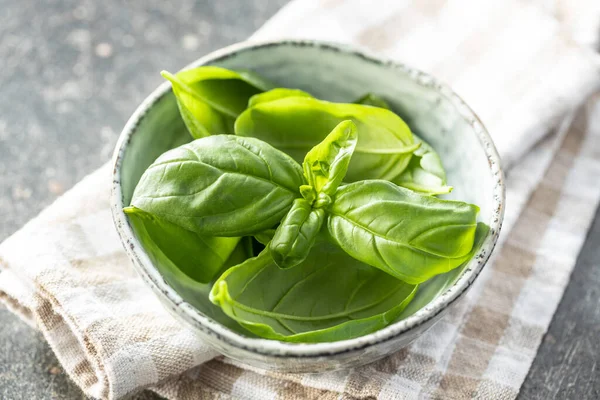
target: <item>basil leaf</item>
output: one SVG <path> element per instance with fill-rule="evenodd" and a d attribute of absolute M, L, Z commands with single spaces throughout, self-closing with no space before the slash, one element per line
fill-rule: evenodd
<path fill-rule="evenodd" d="M 295 200 L 290 211 L 286 215 L 277 229 L 273 238 L 269 243 L 269 249 L 276 264 L 281 268 L 288 268 L 296 266 L 304 260 L 308 255 L 320 230 L 325 218 L 325 212 L 323 208 L 319 208 L 313 209 L 311 205 L 307 200 L 301 198 Z"/>
<path fill-rule="evenodd" d="M 247 71 L 234 71 L 219 67 L 211 66 L 205 66 L 182 71 L 176 74 L 177 79 L 191 89 L 198 100 L 205 102 L 218 111 L 228 116 L 235 118 L 245 110 L 249 99 L 254 95 L 273 88 L 273 85 L 253 72 Z"/>
<path fill-rule="evenodd" d="M 162 73 L 163 77 L 171 82 L 173 92 L 176 97 L 181 116 L 191 136 L 196 139 L 209 136 L 215 134 L 232 133 L 229 130 L 229 124 L 227 118 L 208 104 L 199 98 L 194 89 L 176 76 L 164 71 Z"/>
<path fill-rule="evenodd" d="M 248 107 L 253 107 L 259 104 L 276 100 L 289 97 L 313 97 L 312 95 L 304 91 L 297 89 L 280 88 L 276 88 L 269 91 L 262 93 L 257 94 L 251 97 L 248 103 Z"/>
<path fill-rule="evenodd" d="M 126 207 L 124 211 L 132 223 L 139 229 L 142 224 L 144 229 L 152 239 L 155 245 L 159 247 L 166 256 L 184 273 L 197 282 L 208 283 L 214 279 L 240 241 L 240 237 L 218 237 L 204 236 L 184 229 L 174 224 L 159 218 L 135 207 Z"/>
<path fill-rule="evenodd" d="M 425 196 L 382 180 L 373 180 L 349 184 L 338 189 L 334 203 L 329 209 L 328 230 L 338 245 L 354 258 L 373 266 L 409 283 L 421 283 L 434 276 L 451 270 L 470 258 L 477 224 L 476 218 L 479 210 L 478 206 L 456 201 L 444 200 L 429 196 Z"/>
<path fill-rule="evenodd" d="M 472 250 L 468 259 L 459 266 L 448 272 L 434 277 L 419 285 L 419 288 L 410 304 L 404 310 L 397 320 L 401 320 L 415 313 L 424 307 L 455 284 L 467 267 L 470 260 L 480 248 L 487 235 L 490 227 L 480 221 L 476 228 L 474 244 Z"/>
<path fill-rule="evenodd" d="M 332 198 L 345 176 L 357 143 L 357 133 L 356 126 L 352 121 L 348 120 L 339 123 L 323 141 L 311 149 L 306 155 L 303 164 L 304 175 L 309 185 L 316 191 L 317 195 L 323 193 Z"/>
<path fill-rule="evenodd" d="M 400 186 L 428 195 L 433 195 L 446 194 L 451 192 L 453 188 L 446 185 L 446 174 L 439 156 L 430 145 L 415 135 L 413 135 L 416 142 L 421 142 L 421 147 L 415 151 L 405 171 L 392 181 Z"/>
<path fill-rule="evenodd" d="M 253 237 L 260 243 L 265 246 L 269 244 L 275 234 L 276 229 L 267 229 L 263 231 L 255 234 L 254 235 Z"/>
<path fill-rule="evenodd" d="M 453 188 L 446 185 L 446 174 L 439 156 L 435 150 L 426 142 L 413 133 L 413 136 L 416 143 L 421 143 L 421 147 L 414 151 L 413 155 L 407 167 L 401 175 L 392 180 L 396 184 L 424 194 L 433 195 L 446 194 L 451 192 Z M 386 109 L 391 110 L 389 104 L 382 98 L 374 94 L 370 93 L 355 101 L 355 103 L 369 105 Z"/>
<path fill-rule="evenodd" d="M 226 271 L 215 283 L 209 298 L 245 328 L 261 337 L 292 342 L 322 342 L 344 340 L 367 334 L 383 328 L 392 322 L 411 301 L 417 287 L 393 278 L 379 270 L 353 259 L 332 243 L 321 238 L 317 240 L 306 260 L 294 269 L 279 269 L 268 251 L 263 251 L 260 255 Z"/>
<path fill-rule="evenodd" d="M 233 121 L 246 107 L 251 96 L 273 87 L 260 76 L 248 71 L 233 71 L 218 67 L 210 66 L 205 66 L 179 72 L 174 75 L 166 71 L 161 72 L 164 78 L 170 81 L 183 119 L 192 137 L 197 138 L 205 137 L 214 134 L 222 134 L 233 133 Z"/>
<path fill-rule="evenodd" d="M 256 137 L 269 143 L 301 162 L 308 151 L 314 146 L 319 143 L 342 121 L 351 120 L 356 124 L 359 138 L 346 177 L 347 181 L 355 181 L 374 178 L 393 179 L 405 169 L 413 152 L 420 144 L 415 144 L 409 128 L 397 115 L 390 111 L 373 107 L 355 104 L 332 103 L 307 97 L 288 97 L 273 101 L 261 103 L 244 111 L 236 120 L 235 131 L 237 135 Z"/>
<path fill-rule="evenodd" d="M 251 235 L 275 226 L 290 208 L 295 198 L 300 197 L 298 187 L 303 184 L 302 168 L 290 157 L 258 139 L 237 137 L 232 135 L 217 135 L 199 139 L 164 153 L 144 172 L 133 194 L 132 205 L 191 231 L 208 236 L 240 236 Z"/>
<path fill-rule="evenodd" d="M 354 101 L 354 103 L 359 104 L 367 105 L 381 108 L 391 110 L 391 108 L 387 102 L 382 98 L 372 93 L 368 93 L 360 98 Z"/>
<path fill-rule="evenodd" d="M 236 331 L 248 334 L 240 325 L 230 318 L 218 307 L 209 300 L 209 296 L 213 280 L 208 277 L 217 271 L 215 278 L 228 268 L 244 261 L 248 256 L 246 238 L 217 238 L 213 241 L 209 238 L 204 238 L 193 246 L 191 241 L 194 234 L 183 232 L 177 226 L 166 223 L 140 210 L 131 208 L 126 212 L 138 238 L 155 266 L 168 284 L 187 302 L 209 317 Z M 216 259 L 221 260 L 229 251 L 229 256 L 218 269 L 216 264 L 211 264 L 210 259 Z M 233 249 L 229 250 L 231 242 L 240 241 Z M 212 252 L 219 253 L 219 257 L 213 257 Z M 213 249 L 205 253 L 208 248 Z"/>

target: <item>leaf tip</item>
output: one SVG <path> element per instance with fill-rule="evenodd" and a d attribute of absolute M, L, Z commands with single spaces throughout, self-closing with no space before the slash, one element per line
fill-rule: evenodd
<path fill-rule="evenodd" d="M 409 152 L 413 152 L 420 148 L 422 146 L 422 142 L 418 141 L 415 141 L 414 145 L 409 147 Z"/>
<path fill-rule="evenodd" d="M 343 131 L 343 135 L 348 139 L 352 139 L 356 138 L 357 134 L 357 127 L 355 123 L 351 120 L 349 119 L 350 120 L 345 120 L 339 123 L 337 128 Z"/>
<path fill-rule="evenodd" d="M 135 214 L 137 212 L 138 208 L 133 206 L 123 207 L 123 212 L 128 215 Z"/>
<path fill-rule="evenodd" d="M 214 304 L 219 305 L 225 302 L 228 296 L 228 290 L 227 281 L 220 279 L 213 287 L 209 295 L 210 301 Z"/>
<path fill-rule="evenodd" d="M 177 80 L 176 76 L 168 71 L 164 70 L 163 69 L 160 73 L 163 78 L 164 78 L 173 84 L 174 84 L 178 81 Z"/>

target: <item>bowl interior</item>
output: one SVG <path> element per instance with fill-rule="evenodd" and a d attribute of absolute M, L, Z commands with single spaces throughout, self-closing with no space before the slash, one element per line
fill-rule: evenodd
<path fill-rule="evenodd" d="M 448 184 L 454 186 L 454 191 L 445 197 L 477 204 L 481 208 L 479 220 L 491 226 L 498 225 L 497 215 L 493 212 L 498 203 L 494 198 L 497 181 L 484 147 L 493 145 L 482 141 L 476 130 L 483 129 L 469 111 L 461 110 L 461 104 L 452 92 L 422 73 L 394 64 L 375 60 L 357 53 L 327 45 L 282 42 L 258 47 L 243 47 L 232 53 L 224 53 L 207 63 L 233 69 L 251 69 L 283 87 L 301 88 L 325 100 L 350 102 L 368 92 L 383 96 L 409 125 L 413 131 L 430 143 L 439 153 L 448 175 Z M 142 115 L 133 131 L 122 160 L 120 181 L 124 206 L 129 204 L 135 187 L 146 168 L 162 153 L 191 140 L 178 111 L 175 99 L 170 90 L 165 90 Z M 451 286 L 470 264 L 438 276 L 421 285 L 414 300 L 399 319 L 409 316 L 425 306 Z M 226 318 L 219 309 L 207 301 L 199 301 L 181 296 L 188 302 L 208 316 L 247 336 L 251 336 Z M 170 277 L 160 268 L 163 261 L 160 254 L 147 254 L 168 283 L 172 283 Z"/>

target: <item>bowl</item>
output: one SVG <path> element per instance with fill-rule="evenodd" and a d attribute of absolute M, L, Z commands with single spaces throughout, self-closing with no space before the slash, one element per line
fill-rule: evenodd
<path fill-rule="evenodd" d="M 215 65 L 233 69 L 252 69 L 280 86 L 300 88 L 326 100 L 348 102 L 368 92 L 382 95 L 415 132 L 431 144 L 440 154 L 448 175 L 448 182 L 456 188 L 447 198 L 459 199 L 476 204 L 481 208 L 479 219 L 491 227 L 475 255 L 468 263 L 443 275 L 438 275 L 421 286 L 413 301 L 398 320 L 381 330 L 358 338 L 326 343 L 289 343 L 252 337 L 230 323 L 221 323 L 206 303 L 192 305 L 183 299 L 167 282 L 158 270 L 156 258 L 145 249 L 122 210 L 130 201 L 135 187 L 145 169 L 163 152 L 191 140 L 179 113 L 170 84 L 165 82 L 144 100 L 128 121 L 119 138 L 113 159 L 114 169 L 111 204 L 114 221 L 122 242 L 138 273 L 162 301 L 165 307 L 193 330 L 199 338 L 226 356 L 251 366 L 284 372 L 317 372 L 359 366 L 376 360 L 405 347 L 438 321 L 470 288 L 489 258 L 498 237 L 502 222 L 504 207 L 504 182 L 498 154 L 488 133 L 473 111 L 448 87 L 426 73 L 345 45 L 313 41 L 285 40 L 237 44 L 221 49 L 201 58 L 189 66 Z"/>

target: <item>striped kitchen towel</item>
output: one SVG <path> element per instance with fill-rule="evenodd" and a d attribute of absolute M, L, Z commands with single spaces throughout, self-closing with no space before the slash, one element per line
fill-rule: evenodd
<path fill-rule="evenodd" d="M 477 111 L 495 139 L 507 169 L 507 206 L 503 234 L 494 256 L 468 295 L 449 314 L 408 348 L 368 366 L 323 374 L 289 375 L 251 369 L 219 356 L 167 313 L 152 293 L 134 273 L 114 230 L 109 209 L 110 169 L 108 165 L 92 174 L 0 245 L 0 299 L 16 313 L 42 331 L 67 373 L 92 398 L 115 399 L 147 387 L 170 399 L 222 398 L 227 399 L 288 399 L 515 398 L 563 292 L 600 199 L 600 186 L 591 184 L 600 173 L 600 94 L 592 95 L 600 82 L 600 62 L 594 49 L 600 24 L 600 1 L 493 1 L 441 0 L 421 1 L 295 0 L 267 23 L 252 39 L 288 37 L 317 38 L 357 44 L 428 71 L 446 81 Z"/>

